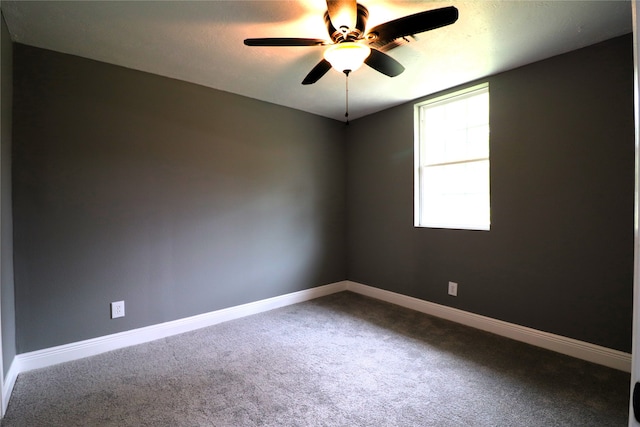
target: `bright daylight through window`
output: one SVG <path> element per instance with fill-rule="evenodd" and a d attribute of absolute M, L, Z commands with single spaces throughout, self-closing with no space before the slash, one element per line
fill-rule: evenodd
<path fill-rule="evenodd" d="M 489 152 L 489 87 L 487 83 L 441 97 L 415 104 L 415 226 L 420 227 L 484 230 L 490 230 L 490 175 Z"/>

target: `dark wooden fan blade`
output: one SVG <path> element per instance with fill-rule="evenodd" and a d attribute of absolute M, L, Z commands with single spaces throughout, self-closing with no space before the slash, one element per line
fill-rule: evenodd
<path fill-rule="evenodd" d="M 365 64 L 378 71 L 390 77 L 394 77 L 402 73 L 405 69 L 400 63 L 390 56 L 382 52 L 375 49 L 371 49 L 371 52 L 368 58 L 365 60 Z"/>
<path fill-rule="evenodd" d="M 407 16 L 381 24 L 373 28 L 368 32 L 367 37 L 371 44 L 378 46 L 382 46 L 398 38 L 414 35 L 419 33 L 452 24 L 458 19 L 458 11 L 456 7 L 451 6 L 443 8 L 431 10 Z"/>
<path fill-rule="evenodd" d="M 250 38 L 244 40 L 244 44 L 248 46 L 319 46 L 327 44 L 327 41 L 321 39 L 301 38 Z"/>
<path fill-rule="evenodd" d="M 324 59 L 318 63 L 309 73 L 305 78 L 301 84 L 306 85 L 312 84 L 316 82 L 328 72 L 331 68 L 331 64 Z"/>
<path fill-rule="evenodd" d="M 330 19 L 334 27 L 339 30 L 342 25 L 346 26 L 351 29 L 356 29 L 357 13 L 357 4 L 356 0 L 326 0 L 327 8 Z"/>

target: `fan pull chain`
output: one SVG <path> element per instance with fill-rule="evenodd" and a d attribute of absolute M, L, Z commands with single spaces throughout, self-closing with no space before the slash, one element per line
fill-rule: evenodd
<path fill-rule="evenodd" d="M 348 85 L 349 81 L 349 74 L 351 70 L 345 70 L 344 72 L 346 76 L 346 82 L 345 84 L 346 94 L 345 111 L 346 109 L 345 115 L 346 121 L 346 125 L 349 125 L 349 104 L 348 99 L 349 89 Z"/>

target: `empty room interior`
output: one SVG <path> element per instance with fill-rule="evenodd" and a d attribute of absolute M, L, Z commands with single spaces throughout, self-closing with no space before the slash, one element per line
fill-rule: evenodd
<path fill-rule="evenodd" d="M 422 11 L 455 5 L 457 21 L 402 40 L 407 44 L 371 51 L 384 65 L 401 63 L 405 71 L 393 78 L 373 59 L 351 73 L 330 70 L 313 84 L 299 84 L 321 58 L 324 46 L 252 46 L 242 40 L 254 37 L 327 37 L 322 16 L 330 1 L 310 10 L 300 2 L 2 2 L 2 129 L 0 154 L 2 410 L 7 425 L 75 425 L 63 416 L 82 416 L 88 425 L 602 425 L 604 415 L 627 421 L 633 329 L 634 241 L 634 64 L 631 1 L 576 2 L 367 2 L 370 26 Z M 418 114 L 420 107 L 481 86 L 487 88 L 490 218 L 485 228 L 425 225 L 419 221 Z M 184 384 L 172 391 L 188 403 L 138 422 L 112 404 L 119 418 L 99 418 L 80 390 L 66 409 L 56 408 L 66 391 L 56 391 L 57 376 L 108 369 L 123 381 L 141 375 L 125 357 L 157 358 L 167 349 L 204 360 L 263 365 L 271 371 L 251 374 L 263 382 L 233 398 L 217 395 L 252 380 L 209 364 L 197 378 L 211 378 L 195 400 L 187 397 Z M 543 409 L 482 401 L 483 379 L 448 391 L 448 399 L 464 401 L 444 410 L 436 401 L 448 382 L 420 377 L 445 368 L 452 385 L 456 372 L 487 371 L 493 379 L 508 371 L 509 399 L 522 390 L 530 401 L 589 415 L 585 424 L 573 424 Z M 349 365 L 367 359 L 366 376 L 337 386 L 345 374 L 334 359 L 320 374 L 312 370 L 333 357 Z M 310 385 L 282 395 L 282 404 L 266 403 L 288 370 Z M 394 395 L 402 386 L 390 381 L 410 374 L 385 374 L 387 366 L 415 366 L 410 392 Z M 153 365 L 157 397 L 172 384 L 158 367 L 174 368 L 175 357 Z M 91 396 L 123 401 L 120 388 L 95 380 Z M 598 401 L 561 389 L 575 379 L 577 388 L 602 391 Z M 564 385 L 530 385 L 539 370 L 544 377 L 562 376 Z M 185 349 L 168 340 L 205 333 L 207 337 Z M 487 48 L 467 63 L 465 54 L 477 38 Z M 278 336 L 237 343 L 239 337 L 276 331 Z M 317 19 L 321 32 L 298 19 L 304 12 Z M 440 351 L 432 364 L 420 358 L 428 347 Z M 538 21 L 558 26 L 531 36 Z M 560 408 L 563 396 L 587 407 Z M 374 342 L 358 348 L 358 339 L 371 335 Z M 255 356 L 269 350 L 278 362 Z M 328 346 L 341 356 L 319 356 Z M 368 400 L 356 401 L 355 383 Z M 200 59 L 195 52 L 222 50 Z M 198 399 L 207 407 L 187 411 Z M 381 390 L 394 397 L 387 408 Z M 50 388 L 54 396 L 34 395 Z M 492 30 L 496 20 L 507 29 Z"/>

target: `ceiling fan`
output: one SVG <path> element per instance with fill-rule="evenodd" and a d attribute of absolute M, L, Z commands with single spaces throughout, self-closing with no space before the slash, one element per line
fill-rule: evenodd
<path fill-rule="evenodd" d="M 302 82 L 303 86 L 315 83 L 333 67 L 347 75 L 358 68 L 364 63 L 379 72 L 394 78 L 405 70 L 400 63 L 384 52 L 408 42 L 407 37 L 454 23 L 458 18 L 458 10 L 452 6 L 417 13 L 383 23 L 365 31 L 368 17 L 368 9 L 354 0 L 327 0 L 327 10 L 323 16 L 331 41 L 311 38 L 251 38 L 243 40 L 246 46 L 270 46 L 274 47 L 291 46 L 329 46 L 324 53 L 324 57 L 308 74 Z"/>

